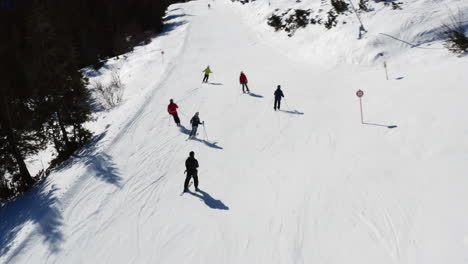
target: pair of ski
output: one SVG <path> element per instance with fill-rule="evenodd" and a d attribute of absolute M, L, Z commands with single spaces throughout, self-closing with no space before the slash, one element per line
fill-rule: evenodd
<path fill-rule="evenodd" d="M 187 189 L 188 189 L 192 186 L 193 182 L 194 181 L 190 181 Z M 185 191 L 184 191 L 179 195 L 182 196 L 186 193 Z M 190 192 L 189 189 L 187 192 Z M 198 191 L 197 189 L 196 191 Z"/>
<path fill-rule="evenodd" d="M 196 139 L 198 138 L 194 136 L 195 137 L 189 136 L 186 140 L 186 141 Z"/>

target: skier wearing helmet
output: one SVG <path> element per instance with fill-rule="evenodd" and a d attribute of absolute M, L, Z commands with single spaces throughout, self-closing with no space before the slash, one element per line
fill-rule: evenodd
<path fill-rule="evenodd" d="M 242 86 L 243 93 L 245 93 L 245 89 L 246 90 L 248 94 L 250 91 L 247 85 L 248 81 L 246 75 L 241 70 L 239 81 L 240 79 L 240 83 Z"/>
<path fill-rule="evenodd" d="M 184 193 L 189 191 L 189 183 L 192 177 L 194 180 L 195 191 L 199 191 L 198 186 L 198 172 L 197 170 L 199 166 L 198 161 L 194 158 L 195 155 L 193 151 L 191 151 L 185 163 L 186 169 L 186 178 L 184 184 Z"/>
<path fill-rule="evenodd" d="M 195 138 L 197 134 L 198 125 L 203 124 L 203 122 L 201 122 L 199 116 L 199 112 L 196 112 L 195 114 L 190 121 L 190 122 L 192 126 L 192 130 L 189 136 L 189 139 Z"/>

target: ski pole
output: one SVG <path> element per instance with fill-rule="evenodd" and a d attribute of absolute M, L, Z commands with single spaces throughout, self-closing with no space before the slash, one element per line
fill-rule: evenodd
<path fill-rule="evenodd" d="M 205 135 L 207 140 L 209 140 L 206 129 L 204 122 L 203 121 L 203 126 Z"/>
<path fill-rule="evenodd" d="M 288 104 L 286 99 L 284 99 L 286 105 L 289 110 L 291 110 L 290 106 Z"/>
<path fill-rule="evenodd" d="M 206 130 L 206 128 L 203 122 L 203 128 L 205 140 L 208 140 Z"/>

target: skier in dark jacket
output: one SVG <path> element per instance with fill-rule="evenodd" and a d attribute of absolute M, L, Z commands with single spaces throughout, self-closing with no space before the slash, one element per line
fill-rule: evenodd
<path fill-rule="evenodd" d="M 180 127 L 180 120 L 178 116 L 177 110 L 178 106 L 173 101 L 173 99 L 170 99 L 170 103 L 167 108 L 168 113 L 173 116 L 173 118 L 178 127 L 179 125 Z"/>
<path fill-rule="evenodd" d="M 245 93 L 245 88 L 249 94 L 249 92 L 250 92 L 247 84 L 248 82 L 246 75 L 241 70 L 239 81 L 240 79 L 240 83 L 242 86 L 243 93 Z"/>
<path fill-rule="evenodd" d="M 184 192 L 188 192 L 189 191 L 188 186 L 191 178 L 195 179 L 194 180 L 195 191 L 199 191 L 198 186 L 198 172 L 197 170 L 199 166 L 198 162 L 195 158 L 194 155 L 195 155 L 193 151 L 191 151 L 185 163 L 186 169 L 186 178 L 184 184 Z"/>
<path fill-rule="evenodd" d="M 281 89 L 281 87 L 282 86 L 278 85 L 276 91 L 274 93 L 275 98 L 274 105 L 274 110 L 276 111 L 277 109 L 280 110 L 280 105 L 282 97 L 284 97 L 284 95 Z"/>
<path fill-rule="evenodd" d="M 202 121 L 201 123 L 199 116 L 199 112 L 196 112 L 195 114 L 190 121 L 190 122 L 192 125 L 192 130 L 189 136 L 189 139 L 192 138 L 196 137 L 198 126 L 199 125 L 204 123 Z"/>

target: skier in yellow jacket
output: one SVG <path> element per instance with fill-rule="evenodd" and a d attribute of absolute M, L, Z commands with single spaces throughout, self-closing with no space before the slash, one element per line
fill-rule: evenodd
<path fill-rule="evenodd" d="M 209 76 L 212 72 L 209 66 L 207 66 L 205 70 L 201 71 L 205 73 L 204 77 L 202 82 L 205 83 L 209 82 L 208 81 Z"/>

